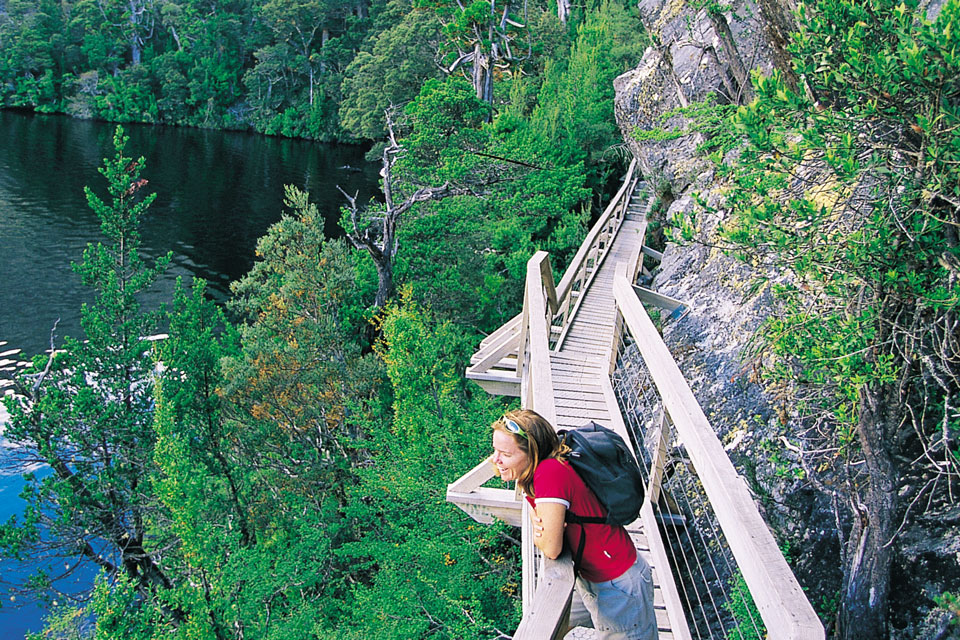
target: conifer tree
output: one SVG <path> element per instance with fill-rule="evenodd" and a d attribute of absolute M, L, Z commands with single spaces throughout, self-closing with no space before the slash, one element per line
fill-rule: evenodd
<path fill-rule="evenodd" d="M 153 464 L 151 335 L 157 331 L 161 310 L 145 310 L 137 297 L 155 283 L 172 258 L 169 254 L 148 265 L 140 255 L 139 224 L 155 196 L 142 194 L 146 181 L 140 177 L 144 159 L 131 160 L 123 154 L 127 138 L 118 126 L 113 141 L 115 156 L 105 160 L 100 172 L 108 182 L 106 200 L 86 188 L 87 202 L 99 219 L 105 242 L 89 244 L 75 270 L 83 284 L 93 289 L 93 301 L 81 308 L 81 325 L 86 339 L 67 337 L 58 348 L 52 331 L 50 355 L 35 357 L 33 367 L 17 380 L 18 395 L 4 399 L 12 417 L 4 435 L 18 447 L 5 466 L 20 471 L 40 464 L 41 471 L 26 474 L 25 510 L 0 527 L 0 552 L 40 566 L 30 585 L 42 588 L 73 572 L 80 563 L 93 563 L 109 576 L 125 575 L 134 589 L 142 593 L 172 585 L 151 542 L 151 520 L 155 505 L 146 477 Z"/>

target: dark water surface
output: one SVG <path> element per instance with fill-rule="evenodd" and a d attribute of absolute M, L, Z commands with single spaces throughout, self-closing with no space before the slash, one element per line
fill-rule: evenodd
<path fill-rule="evenodd" d="M 146 167 L 141 176 L 149 181 L 147 190 L 158 194 L 140 229 L 147 258 L 174 251 L 173 266 L 143 301 L 148 307 L 169 300 L 176 276 L 199 276 L 209 281 L 213 297 L 226 299 L 230 282 L 242 276 L 253 264 L 256 240 L 281 216 L 284 184 L 293 184 L 309 192 L 325 218 L 327 235 L 340 235 L 337 224 L 342 197 L 336 185 L 365 199 L 377 189 L 377 168 L 364 162 L 362 148 L 273 138 L 241 133 L 124 125 L 130 139 L 124 154 L 129 157 L 144 156 Z M 79 261 L 86 244 L 101 240 L 98 222 L 86 203 L 82 186 L 89 185 L 104 198 L 106 181 L 97 171 L 104 157 L 111 156 L 114 125 L 59 117 L 0 111 L 0 343 L 0 352 L 20 347 L 26 357 L 48 348 L 51 326 L 60 317 L 57 334 L 80 336 L 79 307 L 90 296 L 70 268 L 71 261 Z M 22 638 L 26 630 L 40 630 L 42 612 L 35 606 L 16 608 L 1 584 L 22 573 L 22 568 L 0 561 L 0 640 Z M 19 511 L 20 478 L 0 475 L 0 522 Z"/>

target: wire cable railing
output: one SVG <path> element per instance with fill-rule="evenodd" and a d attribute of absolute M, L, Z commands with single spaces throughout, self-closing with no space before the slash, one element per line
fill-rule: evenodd
<path fill-rule="evenodd" d="M 624 423 L 648 486 L 650 504 L 692 638 L 705 639 L 753 640 L 763 638 L 824 638 L 823 628 L 759 515 L 743 481 L 735 470 L 642 304 L 624 265 L 615 278 L 614 288 L 620 319 L 611 381 Z"/>

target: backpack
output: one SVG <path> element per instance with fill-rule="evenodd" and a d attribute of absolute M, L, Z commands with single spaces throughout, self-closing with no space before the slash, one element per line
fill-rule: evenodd
<path fill-rule="evenodd" d="M 638 517 L 644 498 L 644 484 L 639 467 L 625 442 L 616 432 L 591 421 L 576 429 L 558 430 L 558 436 L 571 450 L 567 455 L 567 459 L 588 488 L 594 493 L 607 512 L 606 517 L 581 517 L 567 510 L 565 522 L 582 525 L 579 548 L 574 556 L 574 565 L 578 572 L 585 545 L 586 534 L 583 524 L 627 525 Z"/>

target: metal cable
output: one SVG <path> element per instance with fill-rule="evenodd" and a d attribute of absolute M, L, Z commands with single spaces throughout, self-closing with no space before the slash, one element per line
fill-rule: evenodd
<path fill-rule="evenodd" d="M 664 518 L 659 505 L 652 505 L 660 517 L 664 537 L 673 542 L 668 545 L 674 572 L 682 590 L 687 609 L 686 613 L 698 638 L 703 638 L 700 627 L 702 619 L 709 637 L 713 637 L 710 620 L 714 620 L 724 638 L 729 638 L 728 631 L 734 631 L 741 640 L 745 640 L 744 633 L 729 604 L 734 601 L 733 590 L 740 602 L 746 605 L 747 601 L 740 588 L 733 583 L 736 578 L 735 561 L 709 502 L 705 498 L 701 483 L 689 469 L 685 460 L 677 460 L 669 448 L 664 468 L 672 468 L 672 478 L 663 482 L 661 492 L 690 515 L 694 536 L 687 529 L 687 536 L 693 557 L 694 569 L 682 545 L 683 536 L 674 518 Z M 648 438 L 652 425 L 644 425 L 642 415 L 659 415 L 662 404 L 648 371 L 628 332 L 623 331 L 619 340 L 617 366 L 613 376 L 614 389 L 635 451 L 641 460 L 641 469 L 645 482 L 649 483 L 653 455 Z M 757 637 L 763 637 L 762 624 L 758 625 L 750 606 L 743 606 Z M 715 587 L 722 597 L 721 602 L 726 604 L 725 612 L 718 606 L 708 573 L 713 573 Z M 701 593 L 693 577 L 698 575 L 706 592 L 706 598 Z M 682 503 L 673 489 L 672 484 L 681 485 Z M 696 606 L 691 601 L 690 589 L 695 593 Z M 722 560 L 714 560 L 717 553 L 722 556 Z M 699 555 L 707 556 L 702 564 Z M 674 546 L 680 549 L 679 559 Z M 700 616 L 692 615 L 698 608 Z M 710 606 L 705 606 L 705 599 L 709 600 Z M 701 524 L 709 528 L 706 532 Z"/>

